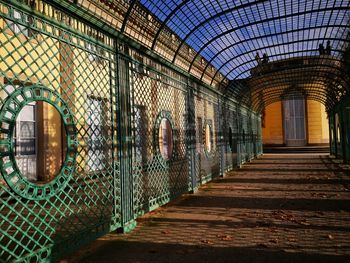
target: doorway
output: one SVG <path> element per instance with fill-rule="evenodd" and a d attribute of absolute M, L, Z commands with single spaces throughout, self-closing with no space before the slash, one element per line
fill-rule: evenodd
<path fill-rule="evenodd" d="M 306 146 L 307 142 L 306 134 L 305 101 L 304 99 L 292 99 L 288 100 L 283 100 L 284 134 L 284 138 L 286 146 Z"/>

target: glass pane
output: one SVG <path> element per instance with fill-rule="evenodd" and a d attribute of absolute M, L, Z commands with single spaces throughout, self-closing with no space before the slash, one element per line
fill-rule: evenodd
<path fill-rule="evenodd" d="M 30 121 L 34 121 L 35 117 L 35 105 L 27 105 L 23 107 L 20 113 L 20 119 L 23 120 Z"/>
<path fill-rule="evenodd" d="M 20 137 L 23 138 L 31 138 L 35 137 L 35 122 L 31 121 L 21 121 L 20 124 Z"/>
<path fill-rule="evenodd" d="M 44 102 L 39 102 L 34 104 L 30 104 L 23 107 L 16 120 L 15 139 L 15 157 L 18 168 L 24 177 L 31 181 L 36 182 L 45 183 L 49 182 L 56 177 L 61 169 L 67 146 L 64 137 L 62 126 L 63 124 L 60 114 L 55 107 L 48 103 Z M 38 115 L 35 114 L 38 110 Z"/>
<path fill-rule="evenodd" d="M 211 152 L 212 148 L 212 135 L 211 126 L 208 124 L 207 123 L 205 130 L 205 147 L 207 152 Z"/>
<path fill-rule="evenodd" d="M 300 146 L 304 144 L 304 141 L 300 141 L 306 139 L 305 128 L 305 103 L 303 99 L 295 99 L 293 100 L 286 100 L 282 103 L 284 103 L 284 111 L 285 137 L 287 145 L 291 145 L 295 146 L 298 145 Z"/>
<path fill-rule="evenodd" d="M 89 148 L 87 159 L 88 157 L 88 167 L 90 171 L 95 171 L 103 169 L 103 164 L 105 161 L 106 154 L 107 154 L 103 148 L 105 143 L 103 135 L 104 127 L 103 128 L 104 122 L 104 115 L 103 108 L 104 100 L 97 98 L 89 97 L 86 105 L 87 107 L 87 114 L 88 114 L 86 122 L 88 131 L 87 135 L 88 137 L 88 150 Z"/>
<path fill-rule="evenodd" d="M 24 139 L 20 140 L 16 140 L 16 154 L 19 155 L 35 155 L 36 153 L 36 144 L 35 146 L 36 140 L 34 139 Z"/>
<path fill-rule="evenodd" d="M 169 160 L 171 158 L 173 147 L 173 137 L 171 125 L 169 120 L 165 118 L 163 118 L 160 125 L 159 130 L 159 142 L 160 152 L 162 156 L 165 160 Z"/>

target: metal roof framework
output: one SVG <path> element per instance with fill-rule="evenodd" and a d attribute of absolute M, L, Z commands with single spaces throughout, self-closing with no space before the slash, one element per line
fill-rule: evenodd
<path fill-rule="evenodd" d="M 210 84 L 214 85 L 217 81 L 217 75 L 223 76 L 220 80 L 218 87 L 226 87 L 228 92 L 238 98 L 243 98 L 244 103 L 249 103 L 246 94 L 256 93 L 251 86 L 237 87 L 231 84 L 244 79 L 251 80 L 245 83 L 258 83 L 256 90 L 269 88 L 262 80 L 253 82 L 252 69 L 257 67 L 256 53 L 261 57 L 266 53 L 269 59 L 269 64 L 290 59 L 316 57 L 320 55 L 319 47 L 320 43 L 326 48 L 328 40 L 331 47 L 331 58 L 342 63 L 349 63 L 343 59 L 350 42 L 349 34 L 350 24 L 350 0 L 234 0 L 139 0 L 121 1 L 99 0 L 106 5 L 122 5 L 124 9 L 121 31 L 127 33 L 127 29 L 135 22 L 135 17 L 143 17 L 145 12 L 149 12 L 157 22 L 149 24 L 151 35 L 146 46 L 158 53 L 164 47 L 164 43 L 171 42 L 166 58 L 176 64 L 180 60 L 187 60 L 188 72 L 192 73 L 198 65 L 202 65 L 199 79 L 203 80 L 206 75 L 211 77 Z M 350 86 L 348 80 L 339 80 L 347 77 L 348 73 L 341 70 L 346 66 L 340 66 L 326 73 L 324 65 L 320 67 L 321 71 L 317 72 L 317 65 L 314 65 L 312 72 L 307 70 L 293 71 L 292 78 L 279 77 L 276 86 L 285 86 L 297 82 L 300 87 L 304 78 L 303 74 L 307 72 L 319 78 L 314 84 L 309 82 L 303 87 L 312 93 L 304 92 L 310 98 L 314 98 L 325 103 L 329 102 L 334 85 L 341 86 L 345 95 Z M 322 95 L 311 92 L 311 87 L 323 85 Z M 281 97 L 279 95 L 263 98 L 265 104 Z M 189 56 L 189 47 L 195 51 L 193 56 Z M 312 62 L 323 64 L 322 60 L 316 60 Z M 300 64 L 301 69 L 306 67 Z M 227 79 L 230 83 L 227 87 Z"/>

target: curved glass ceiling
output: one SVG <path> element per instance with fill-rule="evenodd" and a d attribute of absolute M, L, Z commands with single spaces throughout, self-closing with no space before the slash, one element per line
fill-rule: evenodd
<path fill-rule="evenodd" d="M 333 57 L 341 57 L 348 42 L 347 35 L 349 31 L 350 5 L 350 0 L 274 0 L 268 1 L 264 0 L 256 1 L 236 0 L 232 1 L 222 0 L 141 0 L 139 1 L 164 24 L 160 26 L 159 31 L 169 28 L 180 38 L 180 42 L 176 45 L 173 60 L 174 62 L 186 42 L 220 72 L 229 79 L 243 79 L 250 76 L 250 70 L 257 65 L 255 58 L 257 51 L 261 58 L 264 53 L 268 55 L 270 62 L 295 57 L 318 55 L 318 49 L 320 42 L 326 47 L 326 42 L 330 40 Z M 153 49 L 157 44 L 161 32 L 157 32 L 153 44 Z"/>

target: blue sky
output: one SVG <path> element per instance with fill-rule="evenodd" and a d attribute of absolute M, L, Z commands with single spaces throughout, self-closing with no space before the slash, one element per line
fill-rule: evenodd
<path fill-rule="evenodd" d="M 349 7 L 349 0 L 297 0 L 274 0 L 262 2 L 242 8 L 236 8 L 245 4 L 257 2 L 252 0 L 236 1 L 226 1 L 222 0 L 214 1 L 200 1 L 187 1 L 167 22 L 167 26 L 171 29 L 182 39 L 186 38 L 186 43 L 190 45 L 194 50 L 199 51 L 201 55 L 230 79 L 250 77 L 249 70 L 257 64 L 254 59 L 256 52 L 269 54 L 271 60 L 278 60 L 296 56 L 317 55 L 317 49 L 320 42 L 326 43 L 327 39 L 331 40 L 335 55 L 341 55 L 336 52 L 344 43 L 335 39 L 343 37 L 344 32 L 339 29 L 339 25 L 348 25 L 349 10 L 332 10 L 319 12 L 320 8 L 326 8 L 333 9 L 338 6 Z M 141 0 L 140 2 L 163 22 L 174 8 L 184 1 L 181 0 Z"/>

